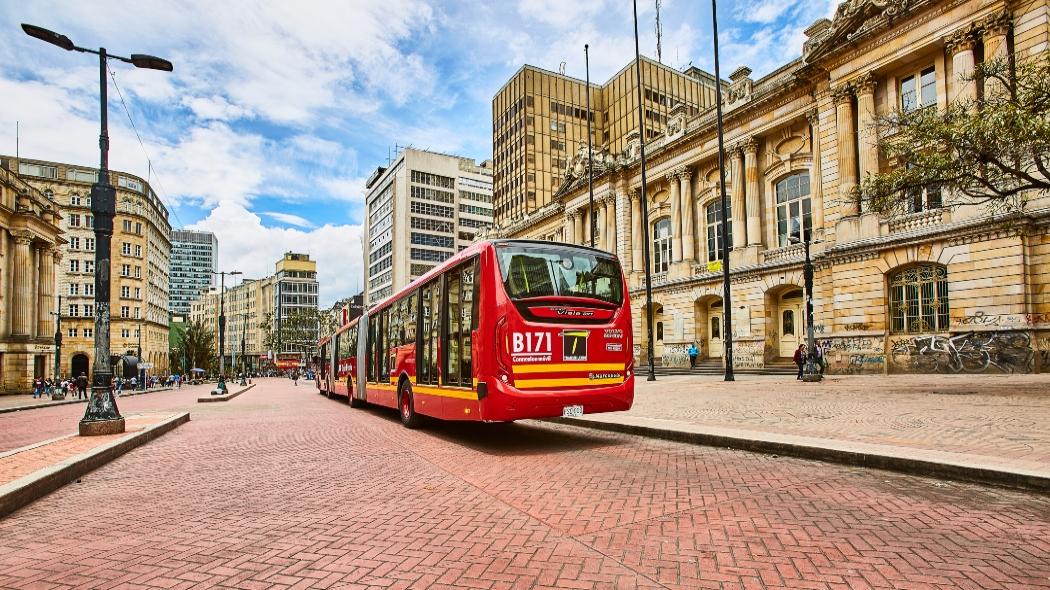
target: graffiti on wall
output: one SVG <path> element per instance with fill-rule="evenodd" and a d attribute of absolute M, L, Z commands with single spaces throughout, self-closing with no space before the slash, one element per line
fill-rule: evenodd
<path fill-rule="evenodd" d="M 1044 313 L 1012 314 L 987 314 L 981 311 L 977 311 L 969 315 L 952 320 L 954 324 L 960 326 L 990 327 L 1009 326 L 1031 326 L 1050 323 L 1050 314 Z"/>
<path fill-rule="evenodd" d="M 688 350 L 689 344 L 664 344 L 661 356 L 661 365 L 667 367 L 686 367 L 689 365 L 688 358 Z"/>
<path fill-rule="evenodd" d="M 1050 370 L 1050 337 L 1041 337 L 1038 339 L 1035 349 L 1040 361 L 1040 371 L 1047 372 Z"/>
<path fill-rule="evenodd" d="M 853 375 L 860 374 L 881 373 L 885 359 L 884 355 L 861 354 L 850 354 L 845 370 L 845 373 Z"/>
<path fill-rule="evenodd" d="M 1029 333 L 1020 331 L 997 331 L 993 332 L 973 332 L 949 336 L 932 335 L 901 338 L 891 341 L 890 352 L 893 368 L 898 371 L 928 373 L 979 373 L 994 369 L 1005 373 L 1032 372 L 1035 356 Z"/>
<path fill-rule="evenodd" d="M 764 364 L 764 355 L 765 343 L 761 340 L 743 340 L 734 343 L 733 350 L 733 366 L 738 369 L 747 368 L 761 368 Z"/>
<path fill-rule="evenodd" d="M 883 346 L 882 338 L 866 337 L 859 337 L 829 338 L 818 341 L 818 346 L 822 347 L 822 351 L 826 356 L 830 353 L 849 353 L 881 351 Z"/>

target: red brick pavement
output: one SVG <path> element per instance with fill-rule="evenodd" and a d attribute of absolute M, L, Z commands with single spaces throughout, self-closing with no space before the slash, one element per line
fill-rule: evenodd
<path fill-rule="evenodd" d="M 492 590 L 526 588 L 902 588 L 1050 588 L 1050 499 L 1012 491 L 541 424 L 487 425 L 437 425 L 418 432 L 401 428 L 393 411 L 358 411 L 273 380 L 219 408 L 196 409 L 191 422 L 0 521 L 0 588 L 483 588 Z"/>

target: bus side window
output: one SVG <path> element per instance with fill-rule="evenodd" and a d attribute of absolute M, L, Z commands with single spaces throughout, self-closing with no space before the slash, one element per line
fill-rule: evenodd
<path fill-rule="evenodd" d="M 447 302 L 445 319 L 446 347 L 446 353 L 443 365 L 443 382 L 447 385 L 459 385 L 460 370 L 459 368 L 460 356 L 461 292 L 462 277 L 461 266 L 449 270 L 446 274 L 446 298 Z"/>
<path fill-rule="evenodd" d="M 472 331 L 476 329 L 478 320 L 477 313 L 479 283 L 478 279 L 479 259 L 477 257 L 463 268 L 463 302 L 461 307 L 463 316 L 462 326 L 463 338 L 460 367 L 461 373 L 461 385 L 466 386 L 472 386 Z"/>

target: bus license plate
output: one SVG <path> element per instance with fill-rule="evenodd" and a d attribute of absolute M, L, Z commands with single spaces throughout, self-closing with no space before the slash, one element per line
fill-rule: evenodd
<path fill-rule="evenodd" d="M 573 417 L 575 418 L 583 416 L 583 405 L 570 405 L 568 406 L 564 406 L 563 409 L 562 417 Z"/>

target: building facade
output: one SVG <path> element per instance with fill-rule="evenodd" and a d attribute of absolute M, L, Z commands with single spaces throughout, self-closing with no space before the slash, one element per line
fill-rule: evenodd
<path fill-rule="evenodd" d="M 56 289 L 57 266 L 61 263 L 64 243 L 61 215 L 56 204 L 5 166 L 0 166 L 0 393 L 29 393 L 34 378 L 54 376 Z"/>
<path fill-rule="evenodd" d="M 925 372 L 1026 372 L 1050 370 L 1050 196 L 1032 194 L 1023 213 L 1002 216 L 931 187 L 909 195 L 909 214 L 882 217 L 855 198 L 854 188 L 866 175 L 892 167 L 875 149 L 878 118 L 900 109 L 943 107 L 956 98 L 973 98 L 990 89 L 967 75 L 981 58 L 1008 57 L 1018 60 L 1045 57 L 1050 46 L 1050 12 L 1046 0 L 910 0 L 888 3 L 875 0 L 852 0 L 840 4 L 833 20 L 821 19 L 807 29 L 802 57 L 755 81 L 746 67 L 734 73 L 724 98 L 729 232 L 722 234 L 716 123 L 712 110 L 695 115 L 673 108 L 666 131 L 646 146 L 648 184 L 642 200 L 638 135 L 634 134 L 623 151 L 603 151 L 594 158 L 596 210 L 588 210 L 585 158 L 575 158 L 553 202 L 529 217 L 497 227 L 496 235 L 585 242 L 584 220 L 594 216 L 604 231 L 599 246 L 618 255 L 630 280 L 638 360 L 642 361 L 650 337 L 645 326 L 643 276 L 643 207 L 649 218 L 655 355 L 664 365 L 685 365 L 688 344 L 698 343 L 703 357 L 721 358 L 725 333 L 732 330 L 734 366 L 756 369 L 789 357 L 806 336 L 803 249 L 792 237 L 811 241 L 814 266 L 814 334 L 834 373 Z M 732 325 L 724 326 L 721 240 L 729 241 Z"/>
<path fill-rule="evenodd" d="M 526 65 L 515 73 L 495 95 L 492 105 L 493 127 L 493 155 L 496 183 L 494 189 L 495 219 L 502 222 L 533 212 L 550 203 L 563 178 L 568 162 L 583 149 L 586 154 L 588 123 L 586 81 Z M 692 66 L 683 72 L 643 57 L 640 65 L 644 83 L 642 95 L 647 140 L 654 138 L 665 130 L 672 108 L 680 104 L 692 115 L 714 104 L 714 76 Z M 628 134 L 638 128 L 638 90 L 635 62 L 631 61 L 604 84 L 591 84 L 590 97 L 592 144 L 595 149 L 619 152 L 626 148 Z"/>
<path fill-rule="evenodd" d="M 174 230 L 172 234 L 172 245 L 169 293 L 169 309 L 172 314 L 184 316 L 188 316 L 190 311 L 190 303 L 201 294 L 216 284 L 218 244 L 215 234 L 211 232 L 191 230 Z"/>
<path fill-rule="evenodd" d="M 220 301 L 220 293 L 215 289 L 205 291 L 190 304 L 190 320 L 202 322 L 214 331 L 218 350 L 218 319 L 221 308 L 226 317 L 225 343 L 224 350 L 227 366 L 239 370 L 243 364 L 250 370 L 261 370 L 272 367 L 287 368 L 300 365 L 304 355 L 314 350 L 319 339 L 318 286 L 315 261 L 307 254 L 288 252 L 275 265 L 275 274 L 261 279 L 246 279 L 237 285 L 226 289 L 224 298 Z M 279 328 L 283 336 L 278 349 L 276 336 Z"/>
<path fill-rule="evenodd" d="M 171 250 L 171 231 L 167 209 L 145 180 L 124 172 L 110 171 L 110 182 L 116 189 L 116 210 L 112 242 L 111 311 L 111 355 L 116 356 L 135 356 L 153 364 L 150 374 L 168 371 L 169 277 Z M 57 275 L 57 290 L 62 299 L 62 321 L 63 339 L 61 369 L 63 376 L 89 374 L 94 360 L 94 276 L 95 246 L 90 190 L 97 177 L 97 169 L 55 162 L 1 156 L 25 181 L 54 201 L 63 219 L 65 242 L 62 247 L 63 264 Z"/>
<path fill-rule="evenodd" d="M 478 232 L 489 228 L 493 220 L 492 197 L 492 169 L 489 161 L 478 164 L 471 159 L 405 147 L 388 167 L 378 167 L 367 182 L 364 237 L 365 303 L 372 305 L 405 286 L 472 242 Z"/>

